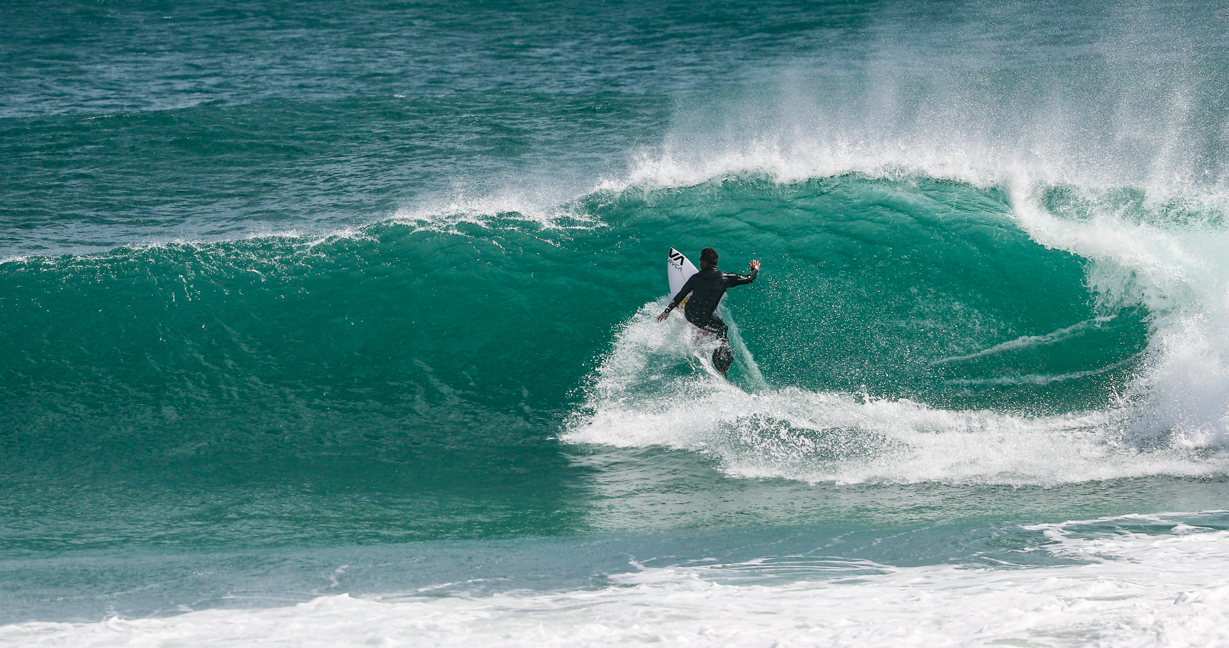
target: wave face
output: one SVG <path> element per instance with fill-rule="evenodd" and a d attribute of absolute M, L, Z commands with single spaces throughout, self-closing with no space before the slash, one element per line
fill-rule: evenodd
<path fill-rule="evenodd" d="M 1208 313 L 1195 284 L 1161 285 L 1109 254 L 1083 256 L 1033 240 L 1047 235 L 1075 249 L 1096 244 L 1106 225 L 1013 206 L 1009 192 L 920 176 L 886 178 L 855 174 L 788 184 L 732 176 L 689 187 L 602 191 L 579 198 L 554 215 L 411 216 L 320 239 L 292 236 L 121 249 L 93 256 L 34 258 L 4 264 L 4 354 L 16 360 L 3 375 L 6 428 L 13 431 L 12 473 L 184 470 L 206 479 L 284 471 L 284 479 L 408 479 L 411 491 L 500 458 L 511 466 L 473 481 L 505 489 L 529 463 L 561 461 L 557 441 L 537 431 L 564 424 L 566 441 L 713 449 L 740 474 L 822 480 L 978 480 L 1048 483 L 1151 474 L 1205 474 L 1222 468 L 1196 455 L 1219 451 L 1223 430 L 1214 390 L 1192 406 L 1190 391 L 1201 388 L 1172 375 L 1192 351 L 1183 331 Z M 728 268 L 755 255 L 767 264 L 760 282 L 731 292 L 727 307 L 738 332 L 739 360 L 729 382 L 702 371 L 683 321 L 652 322 L 664 298 L 657 250 L 697 248 L 719 240 Z M 1159 231 L 1157 246 L 1183 235 Z"/>
<path fill-rule="evenodd" d="M 1018 606 L 1061 606 L 1047 582 L 1111 592 L 1078 600 L 1128 624 L 1114 591 L 1174 622 L 1170 629 L 1051 616 L 993 636 L 941 617 L 957 641 L 1117 641 L 1126 635 L 1217 640 L 1219 585 L 1190 565 L 1219 564 L 1229 447 L 1229 16 L 1214 2 L 1162 7 L 1136 2 L 1047 5 L 769 2 L 747 5 L 540 3 L 303 2 L 265 6 L 196 0 L 172 6 L 135 0 L 107 4 L 41 3 L 0 23 L 0 456 L 0 623 L 88 621 L 82 626 L 3 625 L 0 642 L 59 641 L 189 637 L 182 623 L 235 629 L 232 643 L 254 643 L 282 620 L 357 618 L 395 640 L 397 619 L 439 619 L 438 644 L 487 636 L 452 632 L 492 604 L 491 634 L 518 634 L 540 617 L 540 644 L 572 642 L 585 619 L 621 629 L 646 607 L 680 613 L 616 640 L 702 636 L 698 599 L 712 601 L 711 619 L 791 598 L 865 628 L 902 627 L 901 587 L 928 578 L 936 609 L 966 609 L 1021 573 Z M 729 272 L 761 259 L 761 278 L 726 298 L 736 362 L 725 378 L 709 366 L 710 347 L 680 317 L 655 322 L 668 297 L 662 259 L 672 246 L 694 258 L 711 245 Z M 1173 553 L 1188 558 L 1181 586 L 1133 591 Z M 894 603 L 868 617 L 830 604 L 836 591 Z M 750 614 L 720 637 L 754 644 L 762 618 Z M 810 627 L 835 644 L 886 638 Z M 519 614 L 527 609 L 577 610 L 577 617 Z"/>

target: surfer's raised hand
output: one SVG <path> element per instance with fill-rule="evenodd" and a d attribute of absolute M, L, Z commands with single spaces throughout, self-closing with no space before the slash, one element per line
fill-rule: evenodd
<path fill-rule="evenodd" d="M 757 260 L 752 260 L 749 264 L 750 268 L 758 272 L 760 268 L 761 263 Z"/>

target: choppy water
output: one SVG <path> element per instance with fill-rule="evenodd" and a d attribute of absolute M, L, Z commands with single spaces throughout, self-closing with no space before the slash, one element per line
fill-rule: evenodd
<path fill-rule="evenodd" d="M 0 643 L 65 646 L 194 643 L 620 645 L 665 641 L 680 645 L 1208 645 L 1228 641 L 1229 403 L 1229 15 L 1221 5 L 917 3 L 711 5 L 574 3 L 80 3 L 3 8 L 0 36 L 0 622 Z M 664 253 L 712 245 L 728 271 L 762 259 L 760 280 L 727 296 L 737 358 L 727 380 L 714 374 L 684 321 L 653 322 L 665 301 Z"/>

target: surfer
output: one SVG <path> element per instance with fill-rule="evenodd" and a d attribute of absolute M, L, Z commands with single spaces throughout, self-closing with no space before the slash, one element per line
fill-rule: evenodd
<path fill-rule="evenodd" d="M 689 278 L 672 301 L 657 318 L 658 322 L 664 321 L 673 309 L 686 300 L 684 314 L 687 320 L 700 329 L 715 333 L 722 342 L 722 346 L 714 352 L 714 363 L 720 371 L 725 372 L 732 362 L 732 354 L 729 347 L 727 327 L 724 322 L 715 312 L 726 290 L 734 286 L 748 284 L 754 281 L 761 264 L 757 259 L 750 262 L 750 274 L 744 275 L 723 272 L 717 269 L 718 255 L 714 248 L 704 248 L 700 254 L 701 270 Z"/>

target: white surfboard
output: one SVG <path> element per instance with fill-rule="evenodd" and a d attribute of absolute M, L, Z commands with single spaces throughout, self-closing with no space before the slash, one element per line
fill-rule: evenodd
<path fill-rule="evenodd" d="M 671 298 L 676 296 L 688 279 L 699 271 L 692 262 L 678 250 L 671 248 L 668 255 L 667 274 Z M 722 315 L 720 305 L 724 300 L 724 295 L 716 311 L 718 316 Z M 680 304 L 680 308 L 686 304 L 686 299 Z"/>

